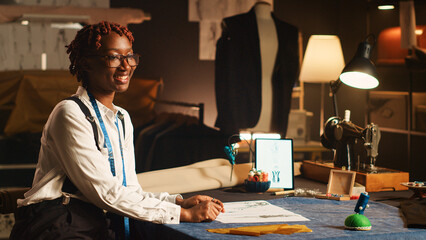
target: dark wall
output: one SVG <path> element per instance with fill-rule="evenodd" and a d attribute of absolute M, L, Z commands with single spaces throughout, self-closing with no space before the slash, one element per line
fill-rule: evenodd
<path fill-rule="evenodd" d="M 198 23 L 188 21 L 188 0 L 159 0 L 153 1 L 143 0 L 139 1 L 129 0 L 111 0 L 111 7 L 128 7 L 139 8 L 152 15 L 152 19 L 141 24 L 129 26 L 136 38 L 134 50 L 142 55 L 142 61 L 136 72 L 137 76 L 148 78 L 163 78 L 165 85 L 160 98 L 197 103 L 201 102 L 205 103 L 205 123 L 209 126 L 213 126 L 216 116 L 216 109 L 214 87 L 214 61 L 198 61 L 198 40 L 199 36 Z M 338 35 L 341 41 L 345 62 L 349 61 L 353 56 L 359 43 L 370 33 L 376 36 L 385 28 L 399 26 L 399 10 L 378 11 L 376 0 L 301 0 L 297 1 L 274 1 L 274 12 L 280 18 L 298 27 L 303 37 L 303 48 L 305 48 L 309 37 L 314 34 L 329 34 Z M 352 122 L 360 126 L 365 126 L 365 121 L 367 101 L 367 91 L 355 89 L 342 85 L 337 95 L 340 115 L 346 109 L 350 109 Z M 311 139 L 319 141 L 319 134 L 320 84 L 305 84 L 305 108 L 314 113 L 312 128 Z M 407 89 L 406 84 L 409 72 L 403 70 L 398 71 L 399 79 L 393 78 L 394 74 L 388 74 L 386 68 L 378 74 L 386 78 L 381 80 L 379 90 L 392 90 L 403 91 Z M 418 25 L 426 25 L 426 6 L 425 1 L 415 1 L 416 13 L 416 21 Z M 400 146 L 388 139 L 384 139 L 381 147 L 388 149 L 394 149 Z M 331 100 L 327 98 L 325 104 L 325 118 L 332 115 L 332 109 Z M 410 169 L 409 164 L 405 164 L 394 167 L 404 170 Z M 375 48 L 372 55 L 373 62 L 377 58 Z M 327 87 L 324 96 L 328 96 Z"/>
<path fill-rule="evenodd" d="M 198 46 L 199 32 L 198 23 L 188 21 L 188 6 L 186 0 L 168 1 L 164 0 L 148 1 L 133 1 L 111 0 L 111 7 L 130 7 L 139 8 L 146 12 L 151 14 L 152 20 L 135 25 L 129 25 L 130 30 L 133 32 L 135 39 L 134 50 L 142 55 L 141 63 L 135 73 L 138 76 L 148 78 L 162 78 L 164 82 L 164 90 L 160 97 L 163 99 L 196 103 L 205 103 L 205 121 L 207 125 L 212 125 L 216 117 L 216 111 L 214 89 L 214 61 L 198 61 Z"/>

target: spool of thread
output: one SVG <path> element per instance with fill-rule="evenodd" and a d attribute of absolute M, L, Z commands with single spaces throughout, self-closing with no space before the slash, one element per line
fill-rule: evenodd
<path fill-rule="evenodd" d="M 349 122 L 350 120 L 350 112 L 351 114 L 350 110 L 345 110 L 345 112 L 344 121 Z"/>
<path fill-rule="evenodd" d="M 42 53 L 41 56 L 41 70 L 45 71 L 47 68 L 47 55 L 46 53 Z"/>
<path fill-rule="evenodd" d="M 370 196 L 365 193 L 361 193 L 354 210 L 356 213 L 363 214 L 365 209 L 367 208 L 367 204 L 370 197 Z"/>
<path fill-rule="evenodd" d="M 372 226 L 371 223 L 367 217 L 363 215 L 364 211 L 368 206 L 367 204 L 370 196 L 366 193 L 361 193 L 358 200 L 354 211 L 357 213 L 348 216 L 345 220 L 344 224 L 346 229 L 356 230 L 360 230 L 364 231 L 371 230 Z"/>

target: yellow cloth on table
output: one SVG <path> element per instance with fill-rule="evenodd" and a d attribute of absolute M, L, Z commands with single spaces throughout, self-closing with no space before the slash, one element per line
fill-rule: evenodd
<path fill-rule="evenodd" d="M 251 226 L 232 228 L 209 229 L 205 229 L 208 231 L 214 233 L 228 234 L 241 235 L 258 236 L 266 234 L 284 234 L 289 235 L 294 233 L 305 232 L 312 232 L 312 230 L 308 228 L 304 225 L 298 225 L 278 224 L 273 225 L 269 225 Z"/>

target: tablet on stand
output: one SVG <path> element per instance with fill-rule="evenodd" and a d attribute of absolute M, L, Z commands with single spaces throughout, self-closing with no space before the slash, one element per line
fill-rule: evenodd
<path fill-rule="evenodd" d="M 294 190 L 294 175 L 293 152 L 293 139 L 255 139 L 255 161 L 256 169 L 268 172 L 269 177 L 268 178 L 271 182 L 270 190 L 273 191 Z"/>

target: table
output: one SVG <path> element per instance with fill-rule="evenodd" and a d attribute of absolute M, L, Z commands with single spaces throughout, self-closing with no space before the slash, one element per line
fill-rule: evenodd
<path fill-rule="evenodd" d="M 331 152 L 331 150 L 326 148 L 322 146 L 321 142 L 313 141 L 303 142 L 299 142 L 295 141 L 293 147 L 294 154 L 295 153 L 311 153 L 311 155 L 310 159 L 313 160 L 318 160 L 323 159 L 322 157 L 322 153 L 325 152 Z"/>
<path fill-rule="evenodd" d="M 310 222 L 297 222 L 288 224 L 305 224 L 315 232 L 311 233 L 305 233 L 295 234 L 287 236 L 274 234 L 261 236 L 260 238 L 232 235 L 226 235 L 210 233 L 204 230 L 210 228 L 220 228 L 244 226 L 244 224 L 222 224 L 218 222 L 204 223 L 182 223 L 178 225 L 156 225 L 156 234 L 160 234 L 160 239 L 269 239 L 310 239 L 333 238 L 340 239 L 344 238 L 359 239 L 390 239 L 388 234 L 395 233 L 391 239 L 426 239 L 426 230 L 421 230 L 404 228 L 404 224 L 399 212 L 398 208 L 400 200 L 407 200 L 413 194 L 409 191 L 394 191 L 374 192 L 370 194 L 370 202 L 371 207 L 365 211 L 365 215 L 369 218 L 372 223 L 372 230 L 365 232 L 344 230 L 343 226 L 344 220 L 348 215 L 352 214 L 356 201 L 337 202 L 338 201 L 296 197 L 286 198 L 269 193 L 258 194 L 254 193 L 246 193 L 239 191 L 235 188 L 215 189 L 183 194 L 185 199 L 196 194 L 202 194 L 211 196 L 226 202 L 250 200 L 266 200 L 270 202 L 284 207 L 291 211 L 301 214 L 310 219 Z M 308 179 L 300 176 L 295 177 L 295 189 L 316 189 L 322 192 L 326 192 L 326 184 Z M 326 210 L 323 206 L 327 206 L 333 210 L 327 214 L 328 220 L 323 222 Z M 386 225 L 386 218 L 392 223 L 385 229 L 380 230 L 380 226 Z M 329 235 L 325 236 L 319 233 L 329 231 Z M 373 216 L 378 214 L 378 218 Z"/>
<path fill-rule="evenodd" d="M 260 239 L 361 239 L 426 239 L 426 229 L 410 229 L 405 227 L 398 208 L 386 204 L 369 201 L 370 208 L 367 209 L 364 214 L 369 219 L 372 224 L 372 230 L 368 231 L 353 231 L 344 229 L 344 222 L 345 218 L 354 212 L 355 201 L 337 201 L 312 198 L 292 197 L 290 198 L 279 198 L 267 201 L 271 203 L 306 217 L 311 221 L 303 222 L 288 222 L 288 224 L 303 224 L 314 231 L 310 233 L 298 233 L 290 235 L 270 234 L 261 236 Z M 176 225 L 164 225 L 164 232 L 168 232 L 172 234 L 170 239 L 174 239 L 173 234 L 181 239 L 213 239 L 217 240 L 226 239 L 248 239 L 252 237 L 244 236 L 220 234 L 207 232 L 206 229 L 213 228 L 222 228 L 246 226 L 254 225 L 256 224 L 225 224 L 215 221 L 208 223 L 183 223 Z M 264 224 L 279 224 L 277 223 L 261 223 Z"/>
<path fill-rule="evenodd" d="M 424 185 L 418 186 L 413 184 L 413 182 L 404 182 L 400 184 L 402 185 L 409 188 L 412 192 L 413 190 L 413 195 L 409 198 L 412 199 L 418 198 L 421 199 L 426 198 L 426 186 Z"/>

